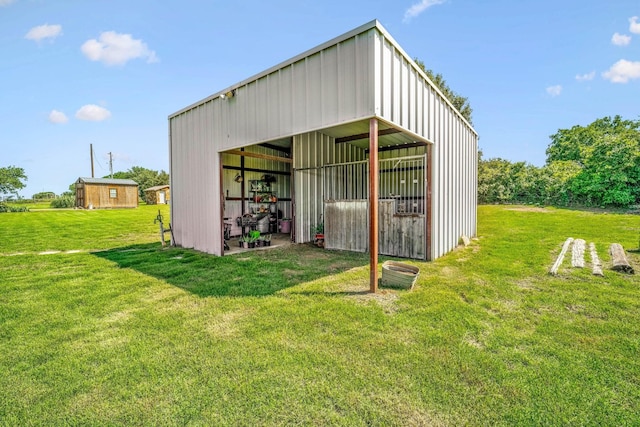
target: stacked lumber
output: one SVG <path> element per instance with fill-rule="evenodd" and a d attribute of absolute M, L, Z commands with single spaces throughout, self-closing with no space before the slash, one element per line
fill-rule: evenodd
<path fill-rule="evenodd" d="M 592 273 L 593 275 L 604 276 L 604 274 L 602 270 L 602 265 L 597 253 L 595 245 L 592 241 L 589 245 L 592 263 Z"/>
<path fill-rule="evenodd" d="M 558 270 L 564 259 L 564 257 L 569 247 L 573 241 L 574 239 L 570 237 L 566 239 L 566 240 L 559 255 L 558 256 L 550 271 L 550 274 L 555 275 L 557 275 Z"/>
<path fill-rule="evenodd" d="M 575 239 L 572 248 L 572 267 L 577 268 L 584 268 L 585 264 L 584 259 L 584 254 L 586 242 L 582 239 Z"/>
<path fill-rule="evenodd" d="M 586 242 L 582 239 L 574 239 L 570 237 L 566 239 L 559 254 L 549 272 L 549 273 L 556 276 L 570 246 L 572 250 L 571 265 L 575 268 L 585 268 L 585 260 L 584 255 L 586 247 Z M 612 259 L 612 270 L 629 274 L 634 274 L 634 269 L 627 259 L 626 254 L 622 246 L 616 242 L 610 245 L 609 253 Z M 592 241 L 589 245 L 589 250 L 592 267 L 592 275 L 604 276 L 601 262 L 598 256 L 595 244 Z"/>

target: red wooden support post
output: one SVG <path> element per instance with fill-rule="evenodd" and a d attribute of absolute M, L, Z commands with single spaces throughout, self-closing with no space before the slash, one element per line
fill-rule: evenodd
<path fill-rule="evenodd" d="M 378 215 L 379 172 L 378 155 L 378 120 L 375 118 L 370 119 L 369 142 L 369 238 L 370 264 L 370 293 L 376 293 L 378 286 L 378 234 L 379 230 Z"/>

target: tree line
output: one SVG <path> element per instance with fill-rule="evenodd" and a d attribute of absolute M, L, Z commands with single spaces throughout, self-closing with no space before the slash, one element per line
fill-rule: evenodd
<path fill-rule="evenodd" d="M 482 204 L 530 204 L 564 206 L 626 207 L 640 204 L 640 120 L 626 120 L 619 116 L 598 119 L 586 126 L 575 126 L 569 129 L 562 129 L 550 136 L 551 141 L 546 151 L 547 158 L 544 166 L 539 167 L 523 162 L 512 162 L 501 158 L 483 159 L 479 150 L 478 183 L 478 201 Z M 440 90 L 468 122 L 472 124 L 472 109 L 468 99 L 451 89 L 442 75 L 427 68 L 421 60 L 415 57 L 415 63 Z M 140 198 L 145 201 L 144 188 L 169 183 L 169 174 L 135 166 L 127 171 L 114 173 L 114 178 L 132 179 L 139 184 Z M 0 194 L 17 194 L 17 190 L 22 189 L 27 178 L 22 168 L 10 166 L 0 169 Z M 63 196 L 70 199 L 75 196 L 75 182 Z"/>
<path fill-rule="evenodd" d="M 569 129 L 561 129 L 550 137 L 551 141 L 546 151 L 547 158 L 544 166 L 539 167 L 523 162 L 512 162 L 501 158 L 483 159 L 480 150 L 478 172 L 478 201 L 482 204 L 529 204 L 561 206 L 612 207 L 627 207 L 640 204 L 640 120 L 626 120 L 619 116 L 601 118 L 586 126 L 574 126 Z M 127 171 L 114 173 L 114 178 L 132 179 L 138 183 L 141 199 L 145 200 L 144 189 L 154 186 L 169 183 L 169 175 L 164 171 L 157 171 L 135 166 Z M 10 166 L 0 168 L 0 193 L 17 195 L 17 191 L 23 188 L 27 179 L 23 168 Z M 61 196 L 69 201 L 59 200 L 55 203 L 74 206 L 75 183 Z M 52 192 L 37 193 L 33 198 L 51 198 Z"/>
<path fill-rule="evenodd" d="M 482 204 L 506 203 L 511 204 L 533 204 L 563 206 L 608 207 L 627 207 L 640 204 L 640 120 L 626 120 L 619 116 L 599 118 L 587 126 L 575 126 L 569 129 L 561 129 L 551 137 L 551 141 L 546 151 L 547 158 L 544 166 L 537 167 L 525 162 L 512 162 L 499 158 L 483 160 L 479 151 L 478 190 L 478 201 Z"/>
<path fill-rule="evenodd" d="M 547 158 L 544 166 L 539 167 L 523 162 L 512 162 L 501 158 L 483 159 L 479 150 L 478 191 L 478 201 L 482 204 L 494 204 L 498 203 L 551 205 L 565 207 L 569 206 L 600 207 L 626 207 L 640 204 L 640 120 L 625 120 L 620 116 L 599 118 L 587 126 L 574 126 L 569 129 L 561 129 L 550 137 L 551 141 L 546 151 Z M 415 58 L 416 63 L 468 122 L 472 124 L 472 109 L 468 99 L 451 89 L 442 75 L 427 68 L 420 59 Z"/>
<path fill-rule="evenodd" d="M 134 166 L 128 170 L 114 173 L 112 178 L 123 179 L 131 179 L 137 182 L 139 186 L 139 195 L 140 199 L 146 202 L 146 196 L 144 189 L 155 186 L 169 184 L 169 174 L 163 170 L 157 171 L 138 166 Z M 0 167 L 0 195 L 11 195 L 6 197 L 9 200 L 23 200 L 17 192 L 25 187 L 25 182 L 28 178 L 23 168 L 14 166 L 8 166 L 6 167 Z M 46 191 L 36 193 L 32 196 L 32 200 L 36 201 L 51 200 L 51 207 L 56 208 L 66 208 L 75 206 L 75 182 L 69 186 L 69 189 L 58 196 L 54 192 Z M 0 212 L 10 211 L 2 201 L 5 197 L 0 198 L 1 207 Z M 105 176 L 102 178 L 108 178 L 111 176 Z"/>

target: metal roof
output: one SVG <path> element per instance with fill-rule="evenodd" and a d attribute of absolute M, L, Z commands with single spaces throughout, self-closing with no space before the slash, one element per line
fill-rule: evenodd
<path fill-rule="evenodd" d="M 231 86 L 179 110 L 174 113 L 169 115 L 169 119 L 179 115 L 211 100 L 219 97 L 219 96 L 239 87 L 246 85 L 272 73 L 278 70 L 286 67 L 336 44 L 373 28 L 377 28 L 386 34 L 386 31 L 378 21 L 375 19 L 344 34 L 319 45 L 280 63 Z"/>
<path fill-rule="evenodd" d="M 200 100 L 169 115 L 169 119 L 180 115 L 220 96 L 275 72 L 351 38 L 372 29 L 376 29 L 390 43 L 397 52 L 407 60 L 421 77 L 428 82 L 434 91 L 439 94 L 443 101 L 450 106 L 459 119 L 463 121 L 476 136 L 478 135 L 474 128 L 458 110 L 453 105 L 440 89 L 427 75 L 404 50 L 378 20 L 375 19 L 356 28 L 319 45 L 252 76 L 225 89 Z M 308 129 L 311 130 L 320 130 L 318 129 Z"/>
<path fill-rule="evenodd" d="M 100 178 L 89 178 L 81 177 L 77 180 L 79 181 L 90 184 L 118 185 L 125 185 L 138 186 L 138 183 L 131 179 L 122 179 Z"/>
<path fill-rule="evenodd" d="M 144 189 L 145 193 L 147 191 L 155 191 L 167 188 L 168 188 L 171 186 L 168 184 L 164 185 L 159 185 L 147 188 L 148 189 Z"/>

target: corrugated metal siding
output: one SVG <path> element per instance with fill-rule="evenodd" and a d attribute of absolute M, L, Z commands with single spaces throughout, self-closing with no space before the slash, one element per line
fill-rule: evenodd
<path fill-rule="evenodd" d="M 220 208 L 219 191 L 219 161 L 215 153 L 229 149 L 248 146 L 373 115 L 373 93 L 370 89 L 373 81 L 372 59 L 375 28 L 370 28 L 331 45 L 244 82 L 235 87 L 235 97 L 228 99 L 213 97 L 171 116 L 170 130 L 171 177 L 173 189 L 172 220 L 176 244 L 216 254 L 223 253 L 219 237 L 222 225 L 217 214 Z M 299 193 L 305 195 L 302 203 L 305 232 L 302 236 L 308 242 L 310 223 L 318 221 L 322 210 L 321 195 L 316 185 L 314 193 Z M 242 207 L 230 204 L 228 215 L 235 215 Z M 319 207 L 310 211 L 308 201 L 320 199 Z M 309 179 L 300 181 L 300 188 L 312 188 Z M 283 204 L 284 216 L 290 217 L 289 205 Z M 247 159 L 247 167 L 255 167 L 256 159 Z M 228 180 L 231 174 L 223 173 L 223 180 Z"/>
<path fill-rule="evenodd" d="M 433 183 L 432 192 L 432 231 L 432 257 L 436 258 L 448 252 L 456 246 L 461 235 L 476 236 L 477 227 L 477 138 L 475 134 L 460 126 L 453 118 L 453 114 L 440 111 L 438 122 L 442 125 L 438 133 L 441 143 L 435 143 L 432 148 L 433 166 L 431 177 Z M 445 106 L 440 106 L 439 110 L 445 109 Z"/>
<path fill-rule="evenodd" d="M 376 41 L 374 47 L 378 55 L 375 62 L 376 80 L 375 86 L 377 103 L 376 110 L 381 119 L 414 133 L 433 143 L 433 158 L 431 175 L 432 185 L 432 258 L 436 258 L 455 248 L 461 235 L 476 236 L 477 188 L 477 135 L 467 122 L 460 116 L 438 90 L 434 89 L 426 77 L 400 47 L 385 33 L 376 31 Z"/>
<path fill-rule="evenodd" d="M 210 99 L 201 105 L 211 105 L 213 121 L 221 139 L 216 138 L 216 146 L 221 151 L 286 137 L 370 116 L 373 114 L 372 71 L 370 64 L 373 51 L 368 45 L 373 44 L 375 28 L 336 44 L 236 87 L 234 97 L 225 99 L 218 97 Z M 190 114 L 201 107 L 196 106 L 177 115 Z"/>
<path fill-rule="evenodd" d="M 295 230 L 296 242 L 300 243 L 312 241 L 311 228 L 320 221 L 323 215 L 323 183 L 322 166 L 329 164 L 342 163 L 366 159 L 364 150 L 349 144 L 336 144 L 334 138 L 317 132 L 310 132 L 293 137 L 293 160 L 295 187 Z"/>
<path fill-rule="evenodd" d="M 172 190 L 171 219 L 174 238 L 178 245 L 218 255 L 222 255 L 222 225 L 220 219 L 220 157 L 213 142 L 221 137 L 217 131 L 213 103 L 206 103 L 188 113 L 173 117 L 170 124 L 171 186 Z"/>
<path fill-rule="evenodd" d="M 310 241 L 310 226 L 318 221 L 322 212 L 322 176 L 319 167 L 327 163 L 364 160 L 363 151 L 346 144 L 335 145 L 329 137 L 313 131 L 374 116 L 434 144 L 432 154 L 432 258 L 436 258 L 455 247 L 461 234 L 476 235 L 477 136 L 468 123 L 460 117 L 380 25 L 375 21 L 234 86 L 235 97 L 223 100 L 217 94 L 170 116 L 171 177 L 173 190 L 172 221 L 177 244 L 213 253 L 222 254 L 220 211 L 221 201 L 220 160 L 217 152 L 293 136 L 293 157 L 295 162 L 296 236 L 298 242 Z M 222 180 L 227 181 L 231 175 L 225 172 Z"/>

